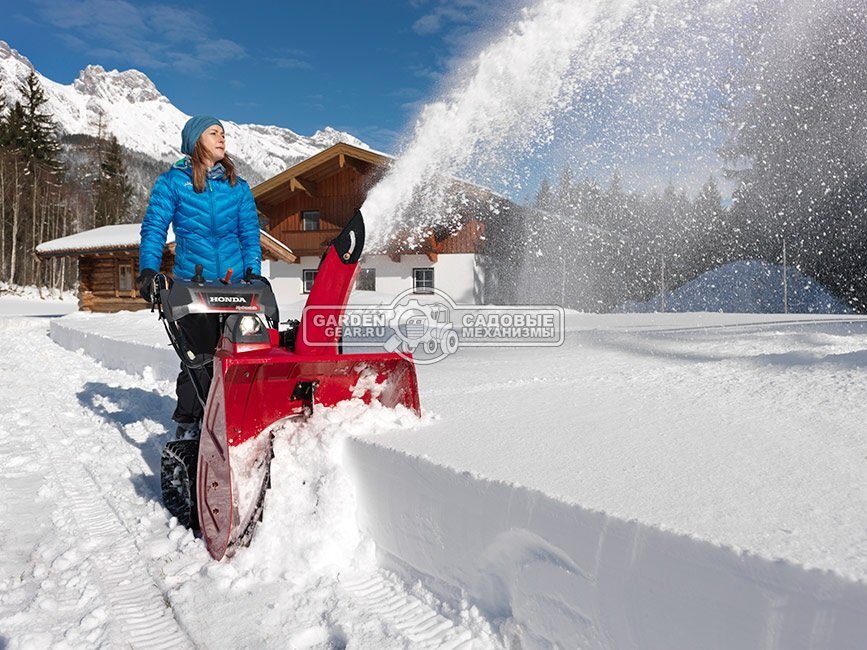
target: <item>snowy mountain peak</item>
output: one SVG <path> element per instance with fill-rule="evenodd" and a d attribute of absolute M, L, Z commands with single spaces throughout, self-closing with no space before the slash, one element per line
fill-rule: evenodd
<path fill-rule="evenodd" d="M 9 59 L 16 61 L 29 69 L 34 69 L 32 63 L 24 56 L 11 47 L 6 41 L 0 40 L 0 62 Z"/>
<path fill-rule="evenodd" d="M 317 130 L 311 138 L 312 140 L 320 143 L 325 147 L 331 146 L 340 142 L 365 148 L 368 146 L 360 140 L 349 134 L 335 129 L 331 127 L 326 127 L 323 129 Z"/>
<path fill-rule="evenodd" d="M 144 73 L 137 70 L 105 70 L 101 65 L 88 65 L 72 84 L 54 82 L 35 71 L 48 100 L 46 107 L 61 133 L 72 135 L 82 134 L 92 136 L 113 134 L 121 145 L 159 161 L 171 163 L 180 155 L 180 133 L 189 116 L 174 106 Z M 254 184 L 272 176 L 338 142 L 342 142 L 366 148 L 366 144 L 350 134 L 326 127 L 309 136 L 300 135 L 287 128 L 265 125 L 239 124 L 218 115 L 226 128 L 229 151 L 235 160 L 243 164 L 245 177 Z M 34 68 L 30 61 L 4 41 L 0 41 L 0 88 L 8 106 L 21 99 L 18 87 Z"/>
<path fill-rule="evenodd" d="M 157 89 L 151 80 L 143 73 L 134 69 L 123 71 L 113 70 L 107 71 L 100 65 L 88 65 L 80 74 L 72 86 L 81 94 L 88 95 L 111 101 L 125 100 L 131 103 L 150 101 L 168 101 Z"/>

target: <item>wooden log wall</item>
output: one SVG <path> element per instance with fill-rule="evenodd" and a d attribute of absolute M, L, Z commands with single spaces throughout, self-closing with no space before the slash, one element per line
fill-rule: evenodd
<path fill-rule="evenodd" d="M 150 307 L 139 295 L 136 279 L 138 272 L 138 254 L 133 252 L 123 252 L 95 254 L 87 254 L 79 256 L 79 310 L 107 313 L 111 313 L 124 310 L 135 311 Z M 122 264 L 130 265 L 132 270 L 132 289 L 124 291 L 119 290 L 119 267 Z M 165 252 L 162 262 L 161 271 L 169 274 L 174 261 L 173 255 Z"/>

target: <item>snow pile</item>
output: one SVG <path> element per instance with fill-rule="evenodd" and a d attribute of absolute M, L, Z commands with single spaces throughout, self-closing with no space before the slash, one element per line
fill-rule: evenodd
<path fill-rule="evenodd" d="M 78 298 L 71 292 L 61 292 L 57 290 L 44 288 L 40 289 L 30 286 L 24 287 L 0 281 L 0 316 L 25 315 L 58 316 L 78 310 Z"/>
<path fill-rule="evenodd" d="M 361 536 L 355 522 L 356 503 L 354 489 L 342 467 L 342 452 L 345 439 L 351 435 L 370 436 L 390 430 L 413 429 L 425 423 L 405 408 L 387 409 L 376 403 L 369 406 L 355 398 L 330 409 L 319 407 L 307 422 L 286 421 L 273 428 L 275 457 L 272 466 L 272 489 L 266 500 L 267 519 L 257 532 L 249 551 L 242 554 L 231 565 L 241 573 L 251 573 L 263 579 L 285 576 L 293 578 L 327 575 L 335 576 L 353 566 L 371 567 L 372 558 L 369 541 Z"/>
<path fill-rule="evenodd" d="M 681 312 L 782 313 L 784 308 L 783 267 L 756 260 L 748 260 L 730 263 L 705 273 L 684 285 L 667 293 L 665 297 L 663 310 L 661 300 L 658 296 L 644 303 L 628 302 L 622 306 L 621 311 L 641 313 L 659 311 Z M 853 313 L 852 309 L 819 283 L 792 267 L 788 267 L 786 273 L 788 308 L 789 313 L 811 313 L 840 314 Z"/>
<path fill-rule="evenodd" d="M 0 299 L 4 299 L 13 298 L 23 300 L 47 302 L 70 302 L 77 303 L 77 298 L 73 292 L 63 292 L 56 289 L 48 288 L 39 288 L 32 286 L 23 286 L 9 283 L 4 281 L 0 281 Z"/>
<path fill-rule="evenodd" d="M 197 573 L 191 575 L 185 553 L 178 554 L 165 568 L 169 581 L 178 587 L 169 595 L 181 619 L 198 617 L 204 608 L 214 615 L 209 627 L 196 639 L 204 646 L 268 646 L 278 638 L 282 647 L 342 647 L 351 642 L 358 647 L 396 647 L 406 643 L 381 617 L 368 617 L 358 603 L 357 587 L 379 574 L 378 583 L 403 591 L 396 579 L 378 572 L 372 541 L 358 529 L 355 519 L 357 508 L 355 489 L 343 466 L 343 445 L 349 436 L 375 436 L 387 431 L 416 428 L 425 423 L 405 409 L 390 410 L 378 405 L 367 406 L 360 400 L 349 400 L 332 409 L 318 408 L 307 422 L 287 421 L 274 426 L 274 457 L 271 468 L 272 486 L 266 497 L 265 516 L 248 549 L 241 549 L 230 562 L 206 562 Z M 478 615 L 468 610 L 446 612 L 460 624 L 473 621 L 480 647 L 495 647 L 494 638 Z M 257 629 L 239 628 L 233 612 L 254 609 L 263 613 L 264 624 Z M 455 628 L 447 617 L 438 618 L 445 630 Z M 417 589 L 417 596 L 433 602 L 429 595 Z"/>

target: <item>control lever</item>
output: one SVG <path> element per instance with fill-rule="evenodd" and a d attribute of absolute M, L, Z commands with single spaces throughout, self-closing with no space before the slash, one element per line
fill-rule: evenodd
<path fill-rule="evenodd" d="M 266 279 L 264 276 L 255 274 L 252 273 L 252 267 L 247 267 L 244 276 L 243 280 L 248 283 L 251 283 L 253 280 L 266 281 Z"/>

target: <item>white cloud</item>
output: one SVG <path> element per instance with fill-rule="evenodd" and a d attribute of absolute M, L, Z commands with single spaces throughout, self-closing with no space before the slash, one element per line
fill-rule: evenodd
<path fill-rule="evenodd" d="M 413 25 L 413 30 L 420 35 L 427 35 L 439 32 L 442 27 L 442 15 L 438 13 L 433 13 L 420 17 Z"/>
<path fill-rule="evenodd" d="M 147 68 L 171 68 L 190 75 L 206 75 L 212 63 L 247 57 L 245 49 L 238 43 L 215 34 L 211 22 L 205 14 L 189 9 L 162 4 L 131 3 L 124 0 L 76 0 L 59 3 L 49 0 L 35 0 L 39 18 L 59 31 L 59 37 L 68 44 L 96 56 L 118 60 L 119 65 L 127 64 Z"/>

